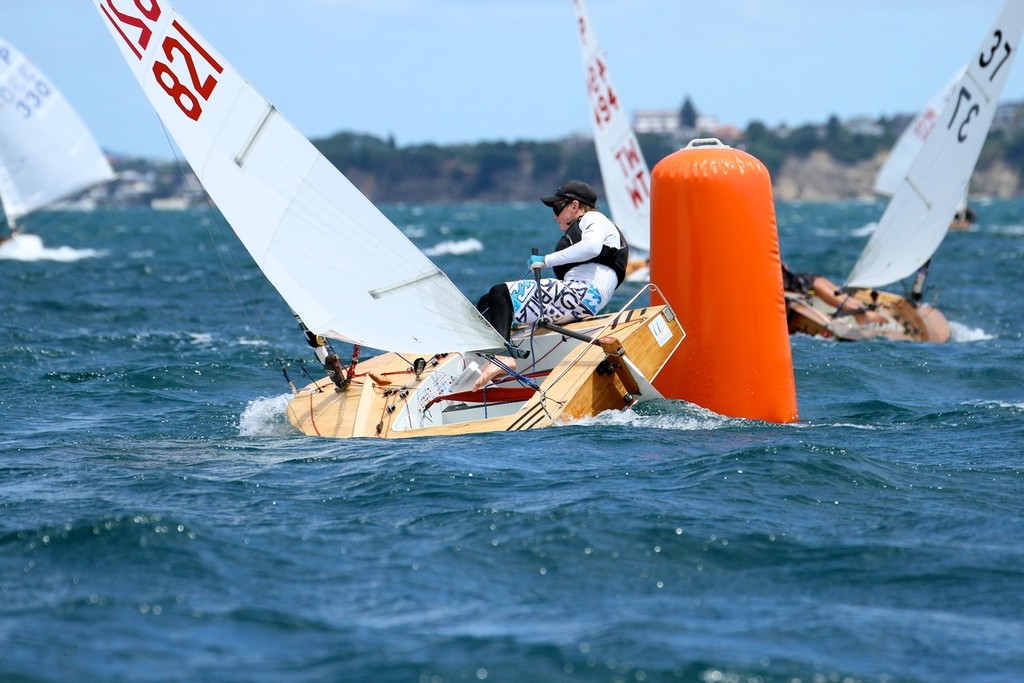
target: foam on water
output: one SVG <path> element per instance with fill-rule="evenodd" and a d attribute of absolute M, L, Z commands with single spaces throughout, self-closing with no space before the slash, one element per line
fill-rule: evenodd
<path fill-rule="evenodd" d="M 81 249 L 65 246 L 50 248 L 45 247 L 41 238 L 31 234 L 18 234 L 0 244 L 0 259 L 30 262 L 43 261 L 73 262 L 85 259 L 105 256 L 107 252 L 91 249 Z"/>
<path fill-rule="evenodd" d="M 1020 236 L 1024 235 L 1024 225 L 1016 224 L 1006 225 L 995 226 L 991 229 L 987 229 L 986 232 L 990 232 L 994 234 L 999 234 L 1011 236 Z"/>
<path fill-rule="evenodd" d="M 987 400 L 989 401 L 974 401 L 965 403 L 965 405 L 987 408 L 1007 409 L 1016 412 L 1024 411 L 1024 402 L 1017 402 L 1017 403 L 1001 401 Z"/>
<path fill-rule="evenodd" d="M 427 233 L 427 227 L 421 224 L 414 224 L 410 225 L 406 225 L 401 228 L 404 234 L 411 239 L 416 239 L 425 237 Z"/>
<path fill-rule="evenodd" d="M 193 344 L 204 346 L 209 345 L 213 343 L 213 335 L 209 333 L 188 333 L 189 338 Z"/>
<path fill-rule="evenodd" d="M 482 251 L 484 247 L 482 243 L 476 238 L 468 238 L 463 240 L 445 241 L 441 242 L 432 247 L 425 249 L 424 252 L 427 256 L 450 255 L 463 255 Z"/>
<path fill-rule="evenodd" d="M 868 237 L 874 233 L 878 226 L 878 222 L 870 222 L 860 228 L 853 231 L 852 234 L 857 237 Z"/>
<path fill-rule="evenodd" d="M 292 397 L 291 393 L 272 397 L 263 397 L 250 401 L 240 417 L 239 424 L 239 436 L 262 436 L 293 435 L 297 432 L 288 421 L 286 415 L 287 406 Z"/>
<path fill-rule="evenodd" d="M 742 420 L 726 417 L 684 401 L 670 400 L 656 400 L 639 404 L 631 410 L 609 410 L 592 417 L 582 418 L 571 423 L 579 426 L 588 425 L 627 426 L 665 430 L 694 431 L 716 430 L 742 424 Z"/>
<path fill-rule="evenodd" d="M 955 342 L 973 342 L 989 340 L 994 337 L 980 328 L 971 328 L 958 322 L 950 321 L 951 340 Z"/>

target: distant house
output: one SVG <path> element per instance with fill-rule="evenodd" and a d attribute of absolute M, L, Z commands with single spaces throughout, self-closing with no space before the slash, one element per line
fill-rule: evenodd
<path fill-rule="evenodd" d="M 634 111 L 633 129 L 638 134 L 653 134 L 670 135 L 676 133 L 680 127 L 680 115 L 678 110 L 662 110 L 638 110 Z"/>
<path fill-rule="evenodd" d="M 676 109 L 659 109 L 657 110 L 637 110 L 634 114 L 633 125 L 634 131 L 638 134 L 646 133 L 664 135 L 672 135 L 685 140 L 691 139 L 698 136 L 710 136 L 729 141 L 741 139 L 744 132 L 737 126 L 730 124 L 723 124 L 715 117 L 707 115 L 697 116 L 695 128 L 687 129 L 682 125 L 680 111 Z"/>
<path fill-rule="evenodd" d="M 868 136 L 881 136 L 885 132 L 883 127 L 877 120 L 864 116 L 849 119 L 843 122 L 844 128 L 852 134 L 856 134 Z"/>

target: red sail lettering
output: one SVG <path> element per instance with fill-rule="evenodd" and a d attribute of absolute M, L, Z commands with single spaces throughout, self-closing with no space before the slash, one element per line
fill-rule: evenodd
<path fill-rule="evenodd" d="M 635 208 L 639 208 L 647 202 L 650 195 L 646 174 L 642 168 L 637 173 L 632 183 L 627 183 L 627 191 L 632 201 Z"/>
<path fill-rule="evenodd" d="M 142 14 L 142 18 L 127 13 L 117 8 L 114 4 L 114 0 L 107 0 L 106 5 L 101 5 L 101 9 L 107 19 L 130 48 L 137 58 L 142 59 L 142 52 L 148 48 L 153 32 L 143 19 L 153 23 L 161 16 L 161 8 L 156 0 L 151 0 L 150 7 L 144 7 L 141 0 L 135 0 L 134 5 Z M 125 31 L 125 27 L 138 29 L 139 33 L 137 41 L 132 40 Z"/>
<path fill-rule="evenodd" d="M 155 61 L 153 65 L 153 72 L 158 83 L 173 100 L 180 110 L 191 120 L 198 121 L 203 112 L 202 100 L 209 100 L 219 80 L 212 74 L 206 74 L 204 79 L 200 73 L 195 55 L 199 55 L 205 63 L 217 73 L 222 73 L 223 68 L 212 56 L 176 19 L 171 25 L 186 42 L 184 43 L 169 35 L 164 38 L 162 46 L 167 62 Z M 184 67 L 188 74 L 188 83 L 183 83 L 177 74 L 170 65 L 175 63 Z"/>
<path fill-rule="evenodd" d="M 619 162 L 620 168 L 624 176 L 629 176 L 632 169 L 636 168 L 641 165 L 640 154 L 631 141 L 626 144 L 615 151 L 615 159 Z"/>

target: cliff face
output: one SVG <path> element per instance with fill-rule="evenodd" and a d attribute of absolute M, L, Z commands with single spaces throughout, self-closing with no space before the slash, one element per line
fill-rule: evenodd
<path fill-rule="evenodd" d="M 552 141 L 487 142 L 446 146 L 427 144 L 398 148 L 393 141 L 345 131 L 314 143 L 371 201 L 424 203 L 535 201 L 570 178 L 590 182 L 604 195 L 593 140 L 581 136 Z M 874 198 L 873 182 L 892 144 L 887 136 L 853 133 L 830 121 L 828 127 L 805 126 L 782 135 L 751 125 L 743 142 L 728 143 L 752 152 L 770 169 L 776 198 L 782 201 L 827 201 Z M 1024 196 L 1024 107 L 1019 127 L 994 135 L 986 143 L 971 185 L 971 195 L 1003 198 Z M 683 144 L 671 136 L 645 135 L 639 139 L 647 162 L 653 168 L 659 160 L 678 151 Z"/>
<path fill-rule="evenodd" d="M 1020 169 L 1013 167 L 1002 161 L 996 161 L 984 170 L 976 171 L 972 177 L 970 191 L 972 195 L 1000 198 L 1006 198 L 1019 197 L 1024 191 Z"/>
<path fill-rule="evenodd" d="M 870 160 L 851 165 L 840 164 L 825 152 L 816 151 L 802 159 L 791 157 L 786 160 L 779 174 L 772 179 L 776 199 L 784 201 L 808 201 L 812 202 L 872 198 L 874 194 L 872 188 L 874 179 L 884 160 L 884 154 Z"/>
<path fill-rule="evenodd" d="M 563 164 L 555 172 L 537 173 L 528 154 L 521 156 L 516 166 L 484 173 L 477 166 L 448 161 L 434 174 L 392 174 L 388 177 L 362 168 L 342 167 L 342 171 L 373 201 L 425 203 L 535 201 L 568 179 L 575 178 L 594 184 L 601 196 L 604 192 L 597 170 L 582 173 Z M 851 199 L 871 199 L 877 197 L 871 188 L 887 153 L 881 153 L 868 160 L 852 164 L 838 162 L 826 152 L 817 150 L 804 157 L 789 156 L 772 178 L 775 199 L 782 201 L 824 202 Z M 997 160 L 973 175 L 970 190 L 971 195 L 1001 198 L 1024 196 L 1024 181 L 1020 170 Z"/>
<path fill-rule="evenodd" d="M 784 163 L 780 173 L 772 179 L 776 199 L 783 201 L 806 201 L 813 202 L 871 198 L 875 196 L 872 189 L 874 179 L 886 156 L 885 152 L 870 160 L 850 165 L 839 163 L 823 151 L 815 151 L 805 158 L 790 157 Z M 1020 196 L 1023 190 L 1020 171 L 1000 161 L 996 161 L 983 170 L 976 171 L 972 178 L 970 190 L 971 195 L 1004 198 Z"/>

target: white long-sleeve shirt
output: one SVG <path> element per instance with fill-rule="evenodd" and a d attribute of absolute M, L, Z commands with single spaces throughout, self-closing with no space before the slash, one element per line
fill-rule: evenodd
<path fill-rule="evenodd" d="M 605 245 L 614 248 L 623 248 L 619 231 L 609 219 L 598 211 L 588 211 L 579 220 L 581 235 L 580 241 L 562 250 L 545 255 L 544 259 L 546 267 L 552 267 L 578 263 L 567 272 L 563 279 L 586 282 L 597 287 L 604 303 L 610 299 L 618 284 L 618 279 L 613 269 L 605 265 L 594 263 L 579 263 L 597 257 Z"/>

